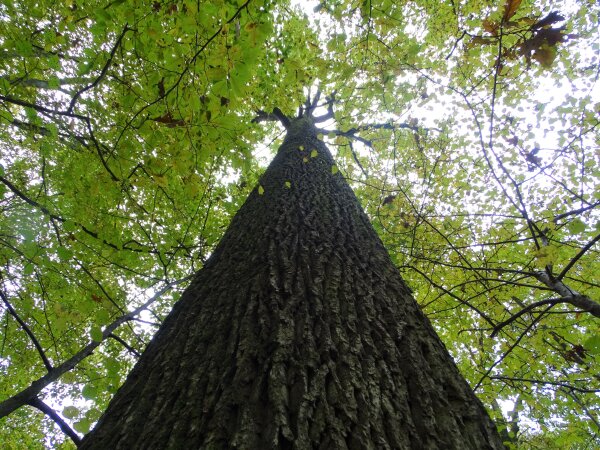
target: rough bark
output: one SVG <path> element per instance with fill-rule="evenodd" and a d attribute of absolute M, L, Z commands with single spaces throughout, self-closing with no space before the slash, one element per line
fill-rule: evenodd
<path fill-rule="evenodd" d="M 406 287 L 348 184 L 340 174 L 332 174 L 333 158 L 323 143 L 317 139 L 312 121 L 306 117 L 292 121 L 286 139 L 260 182 L 264 192 L 255 189 L 237 214 L 215 252 L 180 299 L 99 422 L 82 443 L 81 449 L 417 449 L 497 449 L 504 448 L 492 421 L 455 366 L 449 354 Z"/>

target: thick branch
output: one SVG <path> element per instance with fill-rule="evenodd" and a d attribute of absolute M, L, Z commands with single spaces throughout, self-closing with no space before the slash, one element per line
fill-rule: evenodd
<path fill-rule="evenodd" d="M 326 98 L 327 111 L 328 112 L 323 115 L 314 117 L 313 118 L 314 123 L 318 123 L 323 122 L 329 119 L 333 119 L 334 117 L 333 105 L 335 101 L 335 91 L 332 95 Z"/>
<path fill-rule="evenodd" d="M 356 134 L 365 131 L 380 129 L 392 130 L 401 129 L 409 129 L 416 133 L 418 133 L 420 129 L 418 126 L 405 123 L 400 123 L 386 122 L 388 123 L 367 124 L 352 128 L 346 131 L 336 130 L 326 131 L 329 133 L 333 133 L 337 135 L 356 140 L 363 143 L 369 147 L 372 147 L 372 142 L 369 140 L 359 136 Z"/>
<path fill-rule="evenodd" d="M 273 109 L 273 114 L 283 125 L 287 130 L 289 128 L 291 123 L 289 118 L 278 108 L 277 107 Z"/>
<path fill-rule="evenodd" d="M 57 380 L 65 373 L 71 370 L 87 357 L 111 335 L 119 326 L 135 317 L 150 306 L 151 304 L 175 286 L 192 279 L 195 275 L 190 275 L 182 279 L 176 281 L 169 284 L 159 291 L 146 302 L 142 305 L 129 313 L 121 316 L 105 328 L 102 333 L 102 339 L 99 341 L 92 341 L 69 359 L 58 366 L 54 367 L 48 374 L 31 383 L 29 387 L 21 391 L 15 395 L 0 403 L 0 418 L 4 417 L 31 401 L 47 386 Z"/>
<path fill-rule="evenodd" d="M 251 123 L 257 123 L 269 121 L 278 121 L 287 129 L 289 128 L 290 122 L 289 118 L 278 108 L 276 107 L 271 114 L 262 110 L 257 111 L 257 116 L 251 120 Z"/>
<path fill-rule="evenodd" d="M 77 433 L 50 407 L 37 397 L 33 398 L 26 403 L 39 410 L 48 416 L 58 425 L 62 432 L 69 436 L 74 443 L 78 446 L 81 441 L 81 439 Z"/>
<path fill-rule="evenodd" d="M 569 303 L 597 317 L 600 317 L 600 304 L 594 301 L 587 296 L 579 294 L 580 293 L 564 284 L 559 278 L 552 278 L 544 271 L 540 271 L 535 273 L 536 278 L 563 297 L 560 299 L 564 302 Z M 590 244 L 597 240 L 597 236 Z M 563 273 L 567 273 L 564 269 Z"/>
<path fill-rule="evenodd" d="M 113 333 L 112 332 L 109 336 L 109 337 L 115 340 L 125 347 L 128 351 L 136 357 L 140 358 L 140 353 L 132 347 L 125 341 L 117 335 Z"/>
<path fill-rule="evenodd" d="M 31 330 L 28 326 L 20 317 L 10 303 L 4 292 L 0 290 L 0 295 L 6 307 L 9 312 L 15 319 L 23 329 L 29 337 L 39 354 L 48 372 L 53 371 L 53 366 L 47 357 L 41 345 Z"/>

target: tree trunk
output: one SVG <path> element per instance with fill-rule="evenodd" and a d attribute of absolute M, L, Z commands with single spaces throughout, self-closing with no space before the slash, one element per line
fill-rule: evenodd
<path fill-rule="evenodd" d="M 426 317 L 421 312 L 344 178 L 331 169 L 335 162 L 322 141 L 318 140 L 312 119 L 305 117 L 291 121 L 286 139 L 256 188 L 236 215 L 218 247 L 176 305 L 95 428 L 82 442 L 81 449 L 448 449 L 497 449 L 504 448 L 492 421 L 459 372 Z"/>

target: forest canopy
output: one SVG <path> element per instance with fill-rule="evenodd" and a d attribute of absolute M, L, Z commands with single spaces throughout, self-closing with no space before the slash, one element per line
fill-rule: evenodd
<path fill-rule="evenodd" d="M 284 135 L 274 110 L 293 117 L 301 104 L 318 96 L 321 114 L 328 116 L 321 135 L 336 157 L 335 167 L 350 183 L 399 270 L 465 376 L 513 448 L 594 448 L 600 445 L 600 329 L 600 263 L 599 20 L 600 6 L 592 0 L 557 2 L 547 0 L 447 1 L 336 0 L 311 3 L 267 0 L 83 1 L 13 0 L 0 3 L 0 417 L 0 448 L 72 448 L 70 439 L 89 431 L 195 272 L 201 268 L 239 207 L 253 189 Z"/>

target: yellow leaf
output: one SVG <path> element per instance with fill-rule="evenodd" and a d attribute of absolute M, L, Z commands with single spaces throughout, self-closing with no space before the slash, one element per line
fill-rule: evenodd
<path fill-rule="evenodd" d="M 261 184 L 260 186 L 259 184 L 258 189 L 258 193 L 259 195 L 263 195 L 264 193 L 264 189 Z"/>
<path fill-rule="evenodd" d="M 308 158 L 304 157 L 303 160 L 304 163 L 307 163 L 308 162 Z"/>
<path fill-rule="evenodd" d="M 313 149 L 311 152 L 310 156 L 312 157 L 310 158 L 314 158 L 317 157 L 318 153 L 316 149 Z"/>
<path fill-rule="evenodd" d="M 286 188 L 290 189 L 291 187 L 291 182 L 289 181 L 285 181 L 284 185 L 285 185 Z"/>
<path fill-rule="evenodd" d="M 167 187 L 168 183 L 166 176 L 162 175 L 155 174 L 154 173 L 153 178 L 157 185 L 164 188 Z"/>
<path fill-rule="evenodd" d="M 547 245 L 549 246 L 544 246 L 539 249 L 535 252 L 536 264 L 538 267 L 542 267 L 553 264 L 555 263 L 558 257 L 558 250 L 555 246 Z"/>

